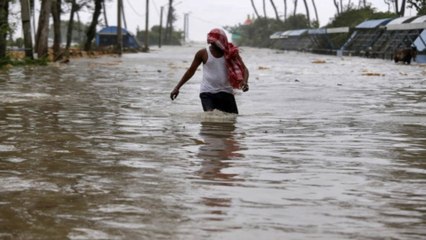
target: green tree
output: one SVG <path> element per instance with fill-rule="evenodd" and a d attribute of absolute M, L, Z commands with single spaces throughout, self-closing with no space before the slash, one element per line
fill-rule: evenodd
<path fill-rule="evenodd" d="M 86 35 L 86 41 L 84 46 L 84 50 L 86 51 L 90 51 L 92 48 L 92 43 L 96 35 L 96 28 L 98 24 L 99 20 L 99 16 L 101 15 L 102 5 L 104 4 L 102 4 L 104 0 L 94 0 L 95 5 L 92 17 L 92 20 L 87 30 Z"/>
<path fill-rule="evenodd" d="M 54 55 L 54 59 L 57 60 L 59 59 L 61 55 L 61 51 L 60 47 L 62 38 L 61 35 L 61 15 L 62 11 L 61 7 L 62 1 L 60 0 L 52 0 L 52 4 L 51 11 L 53 20 L 54 38 L 53 49 Z"/>
<path fill-rule="evenodd" d="M 417 13 L 418 16 L 425 15 L 426 15 L 426 0 L 409 0 L 407 1 L 408 7 L 416 9 Z"/>
<path fill-rule="evenodd" d="M 7 42 L 7 36 L 10 30 L 8 21 L 9 13 L 9 0 L 0 0 L 0 58 L 5 58 L 6 56 Z"/>
<path fill-rule="evenodd" d="M 370 19 L 375 19 L 394 18 L 398 16 L 394 13 L 386 12 L 378 12 L 373 8 L 371 6 L 367 6 L 359 9 L 348 9 L 348 10 L 336 15 L 335 16 L 331 23 L 328 24 L 327 27 L 354 27 L 363 22 Z"/>
<path fill-rule="evenodd" d="M 255 5 L 254 0 L 251 0 L 251 2 L 252 6 L 257 18 L 260 18 L 260 16 Z"/>
<path fill-rule="evenodd" d="M 42 58 L 47 57 L 48 53 L 48 43 L 49 21 L 51 11 L 52 1 L 53 0 L 44 0 L 41 4 L 41 8 L 39 17 L 37 33 L 36 32 L 36 36 L 35 51 L 37 52 L 38 56 Z"/>
<path fill-rule="evenodd" d="M 234 34 L 238 34 L 240 37 L 236 44 L 240 45 L 256 47 L 270 47 L 273 45 L 273 41 L 270 40 L 270 35 L 276 32 L 294 29 L 304 29 L 309 27 L 309 23 L 305 15 L 301 14 L 297 14 L 289 17 L 284 21 L 268 18 L 257 18 L 252 24 L 248 25 L 241 25 L 230 27 L 225 27 L 225 29 Z"/>
<path fill-rule="evenodd" d="M 149 38 L 148 43 L 149 41 L 150 45 L 157 45 L 159 40 L 160 30 L 160 26 L 158 25 L 154 25 L 150 30 L 149 34 Z M 174 31 L 176 32 L 173 32 L 168 44 L 171 45 L 180 45 L 183 33 L 184 32 L 177 31 L 179 32 Z M 144 30 L 141 31 L 138 27 L 136 34 L 136 38 L 141 42 L 143 42 L 145 39 L 145 35 L 146 31 Z"/>

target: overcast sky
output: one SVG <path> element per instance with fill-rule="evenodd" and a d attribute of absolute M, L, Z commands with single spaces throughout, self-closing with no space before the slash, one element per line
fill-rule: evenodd
<path fill-rule="evenodd" d="M 207 32 L 211 29 L 217 27 L 230 26 L 234 26 L 244 22 L 248 15 L 253 16 L 254 12 L 250 0 L 174 0 L 177 18 L 174 27 L 179 30 L 183 30 L 183 19 L 185 13 L 189 13 L 189 39 L 195 41 L 205 41 Z M 142 31 L 145 27 L 145 8 L 146 0 L 122 0 L 124 5 L 127 27 L 128 30 L 135 33 L 138 26 Z M 154 25 L 159 25 L 160 21 L 160 8 L 164 5 L 163 26 L 165 26 L 167 11 L 168 0 L 149 0 L 150 4 L 149 23 L 150 27 Z M 320 20 L 320 26 L 326 25 L 335 14 L 335 8 L 333 4 L 333 0 L 315 0 Z M 113 0 L 106 3 L 106 10 L 108 18 L 108 24 L 115 27 L 117 23 L 117 0 Z M 388 7 L 383 0 L 370 0 L 373 6 L 381 11 L 387 11 Z M 284 14 L 284 7 L 283 0 L 274 0 L 280 15 Z M 254 0 L 259 14 L 263 15 L 263 0 Z M 267 6 L 267 16 L 273 18 L 275 15 L 269 0 L 266 0 Z M 299 1 L 297 12 L 305 14 L 305 9 L 303 1 Z M 82 12 L 81 16 L 83 21 L 90 22 L 90 14 Z M 287 0 L 288 4 L 288 14 L 293 11 L 293 0 Z M 310 0 L 308 0 L 310 7 L 310 13 L 312 20 L 315 14 Z M 416 15 L 414 11 L 407 9 L 406 16 Z M 63 20 L 67 20 L 68 16 L 62 15 Z M 358 0 L 352 0 L 353 3 L 358 3 Z"/>
<path fill-rule="evenodd" d="M 248 15 L 252 16 L 254 13 L 250 0 L 174 0 L 176 12 L 178 19 L 175 23 L 175 28 L 183 30 L 183 23 L 184 13 L 189 13 L 189 40 L 204 41 L 209 30 L 215 27 L 232 26 L 237 25 L 244 22 Z M 140 29 L 145 29 L 145 0 L 123 0 L 127 23 L 127 27 L 131 32 L 135 33 L 138 25 Z M 333 4 L 333 0 L 316 0 L 316 3 L 320 20 L 320 26 L 326 25 L 335 13 L 335 8 Z M 159 25 L 160 19 L 160 7 L 165 6 L 163 25 L 165 25 L 168 0 L 150 0 L 149 26 Z M 107 3 L 108 25 L 116 25 L 117 21 L 116 6 L 116 1 Z M 388 7 L 383 0 L 372 0 L 373 7 L 383 11 L 387 11 Z M 283 0 L 274 0 L 280 15 L 284 14 L 284 7 Z M 267 15 L 270 17 L 276 17 L 269 0 L 266 0 L 267 6 Z M 263 0 L 254 0 L 259 14 L 263 15 Z M 297 13 L 305 13 L 305 9 L 303 1 L 299 1 Z M 293 1 L 288 0 L 288 12 L 292 12 L 294 8 L 292 5 Z M 310 3 L 310 12 L 311 18 L 314 18 L 315 14 L 310 0 L 307 1 Z M 406 16 L 410 16 L 410 10 L 407 10 Z M 353 0 L 354 4 L 359 1 Z"/>

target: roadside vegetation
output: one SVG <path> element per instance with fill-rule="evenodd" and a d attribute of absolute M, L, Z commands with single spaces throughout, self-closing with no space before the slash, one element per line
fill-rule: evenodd
<path fill-rule="evenodd" d="M 252 5 L 256 15 L 250 24 L 241 24 L 234 26 L 228 26 L 225 28 L 235 36 L 234 42 L 238 45 L 245 46 L 268 48 L 274 48 L 274 41 L 269 38 L 273 33 L 299 29 L 309 29 L 318 28 L 320 23 L 315 19 L 311 19 L 307 4 L 307 0 L 303 1 L 306 7 L 306 14 L 296 14 L 295 9 L 289 16 L 285 11 L 284 17 L 276 15 L 275 17 L 268 17 L 265 10 L 263 17 L 258 11 L 252 0 Z M 372 7 L 369 1 L 358 1 L 361 3 L 356 7 L 351 1 L 334 1 L 336 8 L 336 15 L 324 27 L 328 28 L 343 27 L 348 27 L 352 28 L 366 20 L 390 18 L 396 18 L 404 15 L 405 6 L 415 9 L 419 15 L 426 15 L 426 0 L 389 0 L 384 2 L 388 2 L 390 11 L 382 12 Z M 311 1 L 315 10 L 316 10 L 315 1 Z M 263 1 L 263 9 L 265 9 L 265 1 Z M 341 3 L 347 2 L 347 6 Z M 316 11 L 315 12 L 316 18 L 318 18 Z"/>
<path fill-rule="evenodd" d="M 105 13 L 105 2 L 123 2 L 120 0 L 0 0 L 0 66 L 11 65 L 44 64 L 50 61 L 63 61 L 74 54 L 82 55 L 82 51 L 89 55 L 92 51 L 96 50 L 95 41 L 97 27 L 108 26 L 108 20 Z M 277 10 L 274 0 L 269 0 L 269 6 L 273 7 L 274 17 L 266 16 L 266 0 L 263 0 L 263 14 L 255 7 L 260 1 L 250 0 L 254 14 L 250 24 L 242 24 L 225 28 L 236 36 L 235 42 L 239 45 L 258 47 L 274 47 L 272 41 L 268 38 L 275 32 L 298 29 L 319 28 L 317 5 L 315 0 L 291 1 L 283 0 L 284 6 L 283 14 Z M 334 17 L 326 27 L 353 27 L 365 20 L 382 18 L 403 16 L 406 7 L 416 10 L 419 15 L 426 15 L 426 0 L 384 0 L 389 6 L 389 12 L 379 12 L 371 6 L 371 0 L 354 1 L 350 0 L 320 0 L 324 1 L 333 1 L 336 12 Z M 179 45 L 182 39 L 182 32 L 176 31 L 173 26 L 177 18 L 173 5 L 177 0 L 168 0 L 167 14 L 164 26 L 158 25 L 151 28 L 148 32 L 137 29 L 136 36 L 139 41 L 143 42 L 148 34 L 148 42 L 152 45 L 156 44 Z M 92 16 L 90 23 L 82 23 L 78 15 L 83 12 Z M 38 19 L 35 19 L 34 6 L 37 1 L 41 4 Z M 22 27 L 22 37 L 14 39 L 14 35 L 18 31 L 17 26 Z M 297 13 L 298 2 L 305 10 L 304 14 Z M 23 56 L 13 53 L 20 50 Z M 64 14 L 67 14 L 68 19 L 62 19 Z M 34 25 L 39 27 L 33 30 Z M 291 3 L 293 9 L 289 9 Z M 315 10 L 311 14 L 310 9 Z M 358 2 L 356 6 L 354 2 Z"/>

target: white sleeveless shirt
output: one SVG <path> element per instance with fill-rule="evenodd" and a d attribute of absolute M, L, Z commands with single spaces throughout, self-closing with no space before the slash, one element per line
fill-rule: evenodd
<path fill-rule="evenodd" d="M 200 87 L 200 92 L 202 93 L 206 92 L 213 93 L 224 92 L 233 93 L 233 89 L 229 82 L 228 77 L 225 60 L 224 56 L 218 58 L 214 57 L 210 51 L 209 47 L 206 48 L 208 54 L 208 58 L 205 64 L 203 64 L 203 78 Z"/>

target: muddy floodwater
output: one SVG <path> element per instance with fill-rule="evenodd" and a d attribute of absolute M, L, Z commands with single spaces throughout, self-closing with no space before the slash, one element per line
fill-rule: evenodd
<path fill-rule="evenodd" d="M 242 54 L 250 71 L 250 92 L 236 94 L 240 115 L 236 116 L 217 112 L 203 114 L 198 94 L 202 68 L 183 88 L 175 101 L 170 101 L 169 94 L 193 59 L 193 54 L 200 46 L 154 48 L 150 53 L 127 54 L 120 58 L 111 56 L 93 59 L 76 59 L 65 65 L 55 64 L 45 67 L 14 68 L 0 71 L 0 239 L 267 239 L 361 239 L 426 239 L 426 66 L 417 64 L 408 65 L 396 64 L 389 60 L 329 56 L 261 49 L 242 48 Z"/>

